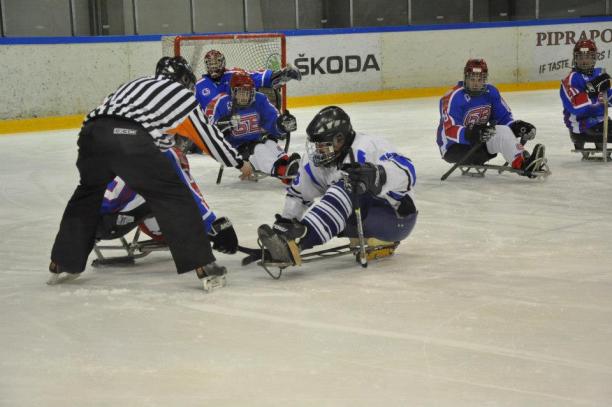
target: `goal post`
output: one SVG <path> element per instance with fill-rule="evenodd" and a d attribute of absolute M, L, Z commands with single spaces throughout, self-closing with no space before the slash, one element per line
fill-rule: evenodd
<path fill-rule="evenodd" d="M 204 56 L 209 50 L 216 49 L 225 55 L 227 69 L 238 68 L 251 71 L 255 70 L 270 69 L 276 71 L 286 66 L 286 42 L 285 35 L 280 33 L 263 33 L 259 34 L 225 34 L 170 36 L 162 36 L 162 56 L 182 56 L 190 63 L 197 78 L 201 78 L 206 72 L 204 61 Z M 279 109 L 286 110 L 286 89 L 283 85 L 280 90 L 280 95 L 273 89 L 260 88 L 259 91 L 266 94 Z"/>

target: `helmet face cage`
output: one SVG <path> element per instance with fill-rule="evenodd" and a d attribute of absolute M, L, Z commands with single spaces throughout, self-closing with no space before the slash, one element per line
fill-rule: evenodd
<path fill-rule="evenodd" d="M 206 67 L 208 75 L 213 79 L 218 79 L 224 73 L 226 64 L 224 55 L 220 52 L 216 50 L 211 50 L 205 55 L 204 60 Z"/>
<path fill-rule="evenodd" d="M 338 144 L 338 134 L 330 141 L 316 141 L 306 140 L 306 150 L 309 158 L 316 167 L 330 167 L 335 164 L 338 154 L 335 149 L 335 145 Z"/>
<path fill-rule="evenodd" d="M 464 89 L 472 96 L 477 96 L 483 94 L 486 89 L 486 85 L 488 78 L 488 68 L 486 62 L 482 59 L 472 59 L 468 60 L 464 69 Z"/>
<path fill-rule="evenodd" d="M 232 96 L 233 101 L 239 106 L 244 107 L 251 105 L 253 103 L 255 96 L 255 89 L 253 81 L 247 73 L 243 72 L 238 72 L 232 76 L 232 78 L 230 81 L 230 85 Z"/>
<path fill-rule="evenodd" d="M 334 106 L 330 106 L 321 110 L 313 119 L 307 127 L 306 132 L 308 136 L 306 149 L 310 159 L 315 166 L 328 167 L 336 164 L 350 135 L 354 134 L 352 128 L 349 117 L 341 108 Z"/>
<path fill-rule="evenodd" d="M 232 98 L 238 106 L 245 107 L 251 105 L 254 99 L 254 95 L 255 91 L 252 87 L 244 86 L 238 86 L 232 89 Z"/>
<path fill-rule="evenodd" d="M 592 40 L 583 40 L 578 42 L 574 48 L 573 57 L 573 65 L 577 71 L 586 74 L 591 75 L 594 69 L 596 63 L 597 57 L 597 48 L 595 44 Z"/>

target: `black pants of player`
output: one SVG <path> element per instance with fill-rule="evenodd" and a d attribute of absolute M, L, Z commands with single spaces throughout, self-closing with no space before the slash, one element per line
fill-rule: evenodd
<path fill-rule="evenodd" d="M 570 137 L 576 149 L 583 149 L 585 143 L 592 143 L 596 144 L 596 148 L 601 149 L 603 142 L 603 122 L 588 129 L 582 133 L 574 133 L 570 131 Z M 612 143 L 612 120 L 609 120 L 608 125 L 608 143 Z"/>
<path fill-rule="evenodd" d="M 215 260 L 198 208 L 188 188 L 180 179 L 168 160 L 155 145 L 151 136 L 137 123 L 123 119 L 104 117 L 86 123 L 79 134 L 77 167 L 80 175 L 80 182 L 65 209 L 52 251 L 51 258 L 63 271 L 78 273 L 85 269 L 88 257 L 93 248 L 96 232 L 100 218 L 100 208 L 107 185 L 115 176 L 121 177 L 131 188 L 144 197 L 151 208 L 161 228 L 179 273 L 183 273 L 208 264 Z"/>
<path fill-rule="evenodd" d="M 452 145 L 447 151 L 443 157 L 444 160 L 450 163 L 456 163 L 462 160 L 465 156 L 472 148 L 473 146 L 470 145 L 460 144 L 457 143 Z M 487 149 L 486 144 L 483 143 L 480 148 L 476 150 L 464 164 L 482 165 L 493 158 L 494 158 L 498 155 L 489 153 Z"/>

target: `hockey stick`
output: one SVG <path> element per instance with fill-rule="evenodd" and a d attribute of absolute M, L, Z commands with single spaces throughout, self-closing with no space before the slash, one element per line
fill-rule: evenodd
<path fill-rule="evenodd" d="M 368 266 L 367 259 L 365 239 L 364 235 L 362 218 L 359 197 L 357 194 L 357 190 L 356 185 L 351 185 L 352 194 L 354 211 L 357 223 L 357 228 L 360 247 L 359 256 L 359 260 L 362 267 L 365 268 Z M 355 160 L 354 153 L 351 147 L 349 150 L 349 158 L 351 164 L 355 164 Z"/>
<path fill-rule="evenodd" d="M 450 174 L 454 172 L 457 168 L 461 166 L 480 148 L 481 148 L 484 143 L 482 142 L 478 142 L 457 162 L 445 173 L 442 175 L 441 180 L 442 181 L 446 180 Z"/>
<path fill-rule="evenodd" d="M 608 158 L 607 145 L 608 140 L 609 114 L 609 103 L 607 91 L 605 91 L 605 98 L 602 91 L 602 97 L 604 97 L 604 112 L 602 140 L 602 144 L 603 162 L 606 163 Z"/>

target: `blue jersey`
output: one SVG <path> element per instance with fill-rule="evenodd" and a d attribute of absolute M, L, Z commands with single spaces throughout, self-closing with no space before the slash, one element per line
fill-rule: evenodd
<path fill-rule="evenodd" d="M 230 90 L 229 83 L 234 73 L 238 72 L 237 68 L 232 70 L 226 70 L 222 76 L 217 80 L 212 79 L 207 75 L 203 75 L 201 79 L 195 84 L 195 95 L 202 109 L 206 109 L 208 105 L 215 97 L 221 93 L 229 94 Z M 263 87 L 271 87 L 272 83 L 271 79 L 272 75 L 272 70 L 262 70 L 260 71 L 253 71 L 247 72 L 255 84 L 256 89 Z"/>
<path fill-rule="evenodd" d="M 465 89 L 462 81 L 441 98 L 439 105 L 440 119 L 437 134 L 437 143 L 443 156 L 451 145 L 458 143 L 467 145 L 471 144 L 466 138 L 466 128 L 476 124 L 484 124 L 493 121 L 498 125 L 510 125 L 514 120 L 510 109 L 501 96 L 497 88 L 487 83 L 485 92 L 478 96 L 470 96 Z"/>
<path fill-rule="evenodd" d="M 238 121 L 236 123 L 232 123 L 231 130 L 225 132 L 227 141 L 235 148 L 246 142 L 260 141 L 263 135 L 267 133 L 273 136 L 279 136 L 284 133 L 277 126 L 276 121 L 279 115 L 279 111 L 276 108 L 265 95 L 256 91 L 254 101 L 250 106 L 233 108 L 232 98 L 227 94 L 223 94 L 219 95 L 211 102 L 206 110 L 206 114 L 210 119 L 213 124 L 223 121 L 228 120 L 233 117 Z"/>
<path fill-rule="evenodd" d="M 562 80 L 560 88 L 560 95 L 563 105 L 564 123 L 574 133 L 583 133 L 585 130 L 603 122 L 604 109 L 604 105 L 598 102 L 598 95 L 589 96 L 586 91 L 587 87 L 587 83 L 602 73 L 602 68 L 595 68 L 591 76 L 572 70 L 568 76 Z M 612 90 L 608 90 L 608 101 L 612 95 Z"/>

